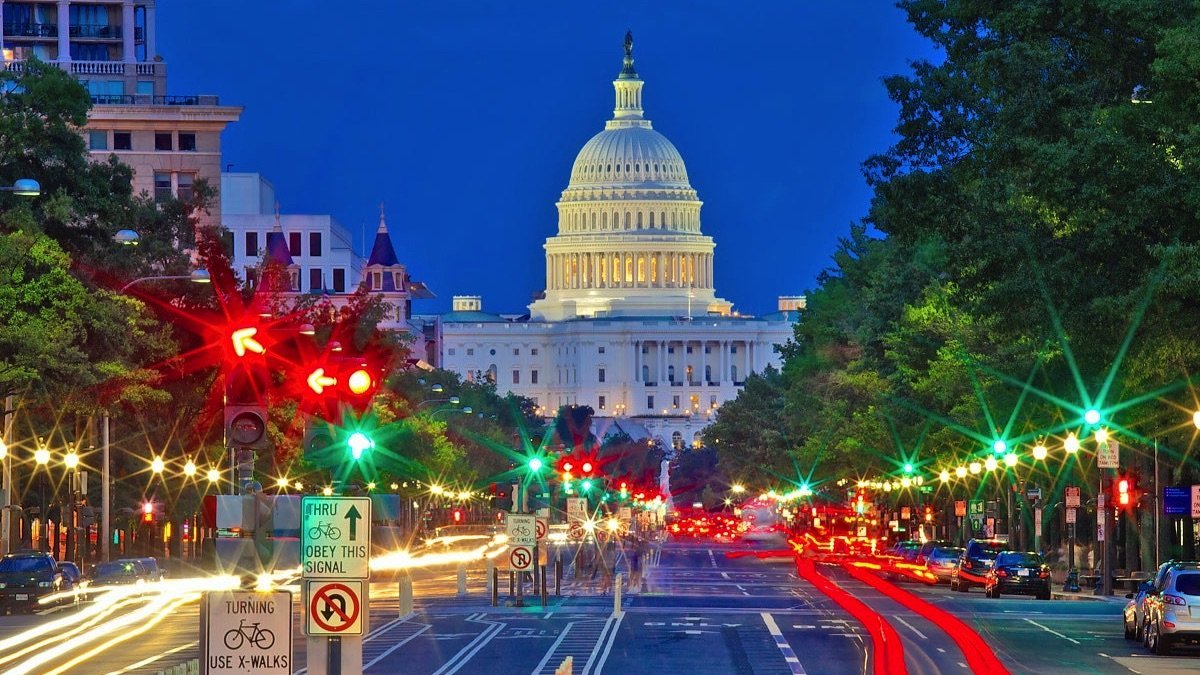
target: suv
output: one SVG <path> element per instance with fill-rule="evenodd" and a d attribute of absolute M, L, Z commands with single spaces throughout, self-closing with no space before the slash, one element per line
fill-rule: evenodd
<path fill-rule="evenodd" d="M 71 590 L 74 586 L 50 554 L 32 551 L 8 554 L 0 558 L 0 613 L 24 611 L 31 612 L 38 607 L 40 598 L 56 592 Z"/>
<path fill-rule="evenodd" d="M 926 540 L 920 547 L 915 562 L 918 564 L 925 564 L 929 559 L 932 553 L 935 549 L 956 547 L 957 543 L 952 541 L 944 540 Z"/>
<path fill-rule="evenodd" d="M 1157 655 L 1168 655 L 1175 644 L 1200 641 L 1200 610 L 1193 619 L 1192 608 L 1200 608 L 1200 569 L 1172 567 L 1166 571 L 1161 587 L 1156 591 L 1151 591 L 1146 604 L 1146 620 L 1143 632 L 1145 645 Z"/>
<path fill-rule="evenodd" d="M 1040 554 L 1030 552 L 1004 551 L 995 558 L 994 564 L 987 574 L 985 589 L 987 597 L 999 598 L 1002 593 L 1012 593 L 1033 595 L 1042 600 L 1049 600 L 1051 596 L 1050 570 Z"/>
<path fill-rule="evenodd" d="M 992 567 L 997 555 L 1008 548 L 1008 542 L 995 539 L 971 539 L 960 558 L 959 565 L 953 571 L 951 575 L 951 588 L 956 591 L 963 592 L 968 592 L 971 586 L 985 586 L 987 573 Z"/>
<path fill-rule="evenodd" d="M 1153 578 L 1140 584 L 1136 592 L 1132 593 L 1127 593 L 1125 597 L 1130 600 L 1125 606 L 1123 614 L 1124 637 L 1129 640 L 1141 639 L 1144 634 L 1144 628 L 1147 616 L 1146 608 L 1163 586 L 1167 572 L 1172 569 L 1200 569 L 1200 562 L 1171 560 L 1161 564 Z"/>

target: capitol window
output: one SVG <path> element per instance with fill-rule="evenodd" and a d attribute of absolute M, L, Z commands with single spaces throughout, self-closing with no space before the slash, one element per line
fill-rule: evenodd
<path fill-rule="evenodd" d="M 598 382 L 603 384 L 606 380 L 606 372 L 605 368 L 598 368 Z"/>
<path fill-rule="evenodd" d="M 606 346 L 599 346 L 598 349 L 598 353 L 601 354 L 605 354 L 606 350 Z"/>
<path fill-rule="evenodd" d="M 467 356 L 473 356 L 474 354 L 474 349 L 472 348 L 468 348 L 466 352 Z"/>
<path fill-rule="evenodd" d="M 536 356 L 540 353 L 539 352 L 538 348 L 532 348 L 530 352 L 532 356 Z"/>
<path fill-rule="evenodd" d="M 520 352 L 519 348 L 513 348 L 513 355 L 515 356 L 519 356 Z"/>
<path fill-rule="evenodd" d="M 603 411 L 606 407 L 606 396 L 600 395 L 598 398 L 598 409 Z"/>
<path fill-rule="evenodd" d="M 647 409 L 652 410 L 655 408 L 655 403 L 653 395 L 648 395 L 646 401 L 647 399 Z"/>
<path fill-rule="evenodd" d="M 456 349 L 454 348 L 449 348 L 448 351 L 448 356 L 452 356 L 456 355 Z"/>
<path fill-rule="evenodd" d="M 531 371 L 531 384 L 538 384 L 538 371 L 535 369 Z"/>

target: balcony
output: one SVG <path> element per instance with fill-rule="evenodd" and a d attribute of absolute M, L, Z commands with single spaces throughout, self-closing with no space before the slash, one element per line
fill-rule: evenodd
<path fill-rule="evenodd" d="M 10 37 L 55 38 L 58 34 L 57 24 L 27 23 L 10 23 L 6 22 L 3 27 L 4 37 Z"/>
<path fill-rule="evenodd" d="M 144 95 L 92 95 L 91 99 L 93 104 L 102 105 L 155 105 L 178 106 L 219 106 L 219 97 L 215 95 L 168 95 L 164 96 Z"/>
<path fill-rule="evenodd" d="M 118 40 L 122 38 L 122 27 L 118 25 L 73 24 L 69 26 L 69 36 L 72 38 L 85 39 Z"/>

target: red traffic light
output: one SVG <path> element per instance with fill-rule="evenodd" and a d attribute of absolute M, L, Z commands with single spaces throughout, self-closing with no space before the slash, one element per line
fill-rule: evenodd
<path fill-rule="evenodd" d="M 584 462 L 581 467 L 582 471 L 585 476 L 592 474 L 594 468 L 592 462 Z"/>
<path fill-rule="evenodd" d="M 455 524 L 461 524 L 463 519 L 463 512 L 459 509 L 454 509 L 452 513 L 453 520 Z"/>
<path fill-rule="evenodd" d="M 1125 478 L 1120 478 L 1117 483 L 1117 489 L 1118 495 L 1117 500 L 1119 506 L 1128 506 L 1130 503 L 1130 493 L 1131 487 L 1129 479 Z"/>
<path fill-rule="evenodd" d="M 153 503 L 147 502 L 143 504 L 142 510 L 143 514 L 142 519 L 142 523 L 154 523 Z"/>

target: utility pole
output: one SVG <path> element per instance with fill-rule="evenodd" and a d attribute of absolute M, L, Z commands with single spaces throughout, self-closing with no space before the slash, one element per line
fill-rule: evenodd
<path fill-rule="evenodd" d="M 2 463 L 3 467 L 0 485 L 2 490 L 3 500 L 0 506 L 0 554 L 8 553 L 18 547 L 13 545 L 16 530 L 13 514 L 12 502 L 15 491 L 14 478 L 12 470 L 12 433 L 14 412 L 14 397 L 10 395 L 4 398 L 3 416 L 0 421 L 0 447 L 4 448 Z"/>

